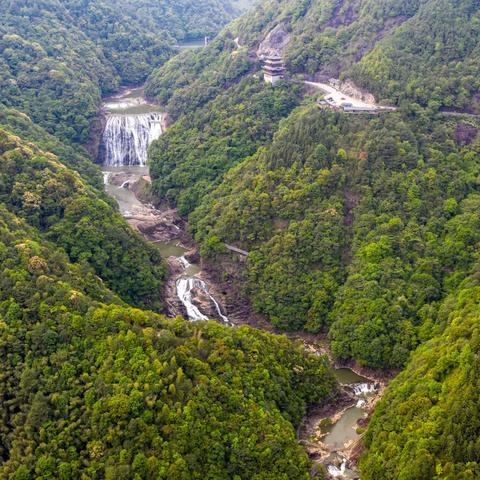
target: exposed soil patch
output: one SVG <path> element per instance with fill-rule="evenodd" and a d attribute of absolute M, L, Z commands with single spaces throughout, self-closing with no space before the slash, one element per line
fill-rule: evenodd
<path fill-rule="evenodd" d="M 457 143 L 462 146 L 468 145 L 472 143 L 477 137 L 479 129 L 473 125 L 465 123 L 459 123 L 456 128 L 455 135 L 455 139 Z"/>

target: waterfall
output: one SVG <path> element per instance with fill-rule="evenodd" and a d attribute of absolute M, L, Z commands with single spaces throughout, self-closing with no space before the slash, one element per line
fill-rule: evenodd
<path fill-rule="evenodd" d="M 346 460 L 343 460 L 342 464 L 341 464 L 340 468 L 334 465 L 328 465 L 327 469 L 329 474 L 333 477 L 336 477 L 343 476 L 345 472 L 346 466 Z"/>
<path fill-rule="evenodd" d="M 105 166 L 117 166 L 134 165 L 145 166 L 147 162 L 147 154 L 149 146 L 154 140 L 158 139 L 162 132 L 162 126 L 163 114 L 158 112 L 144 114 L 130 115 L 114 114 L 108 116 L 105 129 L 103 134 L 102 149 L 102 155 Z"/>
<path fill-rule="evenodd" d="M 375 384 L 371 383 L 358 383 L 360 384 L 356 384 L 352 385 L 355 395 L 365 395 L 373 393 L 377 390 Z"/>
<path fill-rule="evenodd" d="M 207 284 L 199 278 L 193 277 L 186 278 L 181 278 L 177 280 L 177 294 L 187 312 L 187 316 L 189 320 L 206 320 L 209 318 L 203 314 L 196 305 L 193 304 L 192 299 L 192 289 L 197 288 L 203 290 L 208 296 L 215 306 L 215 307 L 220 318 L 227 324 L 229 324 L 228 318 L 223 314 L 219 305 L 215 299 L 209 292 Z"/>
<path fill-rule="evenodd" d="M 185 257 L 186 256 L 180 256 L 182 257 L 178 257 L 179 262 L 181 263 L 184 269 L 186 269 L 191 266 L 191 265 Z"/>
<path fill-rule="evenodd" d="M 196 278 L 180 278 L 177 282 L 177 294 L 179 298 L 185 307 L 187 312 L 188 319 L 193 320 L 208 320 L 208 317 L 202 314 L 198 308 L 192 302 L 192 292 L 193 288 L 204 288 L 204 282 Z"/>

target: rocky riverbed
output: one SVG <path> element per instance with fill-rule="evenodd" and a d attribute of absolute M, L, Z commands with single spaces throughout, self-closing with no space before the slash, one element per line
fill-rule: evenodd
<path fill-rule="evenodd" d="M 157 244 L 168 265 L 169 275 L 164 294 L 166 306 L 166 314 L 170 316 L 182 315 L 192 320 L 215 319 L 225 323 L 229 323 L 222 293 L 218 290 L 206 271 L 202 269 L 200 256 L 190 237 L 186 233 L 186 224 L 175 209 L 160 205 L 154 205 L 148 193 L 150 178 L 146 167 L 124 167 L 105 167 L 104 176 L 107 191 L 118 201 L 121 212 L 131 226 L 151 242 Z"/>

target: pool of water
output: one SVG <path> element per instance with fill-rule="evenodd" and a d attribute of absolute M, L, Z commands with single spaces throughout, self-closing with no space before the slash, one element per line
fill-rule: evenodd
<path fill-rule="evenodd" d="M 141 209 L 143 205 L 136 197 L 133 192 L 126 188 L 109 183 L 109 178 L 110 174 L 125 172 L 132 175 L 136 178 L 139 178 L 144 175 L 148 175 L 148 168 L 139 166 L 124 166 L 118 167 L 106 166 L 102 168 L 104 176 L 105 189 L 118 203 L 120 211 L 124 216 L 128 216 L 135 212 L 135 210 Z"/>
<path fill-rule="evenodd" d="M 169 242 L 155 242 L 155 245 L 157 245 L 163 257 L 167 258 L 168 257 L 180 257 L 184 255 L 187 251 L 184 247 L 180 246 L 177 240 L 174 240 Z"/>
<path fill-rule="evenodd" d="M 364 383 L 369 382 L 369 379 L 360 375 L 359 375 L 348 368 L 339 368 L 334 370 L 335 377 L 336 377 L 339 383 L 344 384 Z"/>
<path fill-rule="evenodd" d="M 186 266 L 185 270 L 182 276 L 185 277 L 191 277 L 195 276 L 201 272 L 201 268 L 198 264 L 190 263 L 182 256 L 187 252 L 187 249 L 183 247 L 179 244 L 178 240 L 173 240 L 169 242 L 155 242 L 155 244 L 159 249 L 162 257 L 166 258 L 170 257 L 181 258 L 182 263 Z"/>
<path fill-rule="evenodd" d="M 369 396 L 375 392 L 375 386 L 371 380 L 356 373 L 348 368 L 334 369 L 334 375 L 341 384 L 352 386 L 352 392 L 358 398 L 357 405 L 349 408 L 345 410 L 337 422 L 332 425 L 321 427 L 321 432 L 325 435 L 322 440 L 326 447 L 332 452 L 340 451 L 353 442 L 359 439 L 359 434 L 355 431 L 358 427 L 358 421 L 367 415 L 366 408 L 368 395 Z"/>
<path fill-rule="evenodd" d="M 327 434 L 323 439 L 323 443 L 332 450 L 338 450 L 343 448 L 351 441 L 356 441 L 359 437 L 356 431 L 357 423 L 360 419 L 366 417 L 366 412 L 361 408 L 355 406 L 346 410 L 340 419 L 334 425 L 323 428 Z"/>
<path fill-rule="evenodd" d="M 155 112 L 161 112 L 162 110 L 160 106 L 149 102 L 144 98 L 144 90 L 143 86 L 138 88 L 125 89 L 117 95 L 105 99 L 103 106 L 107 113 L 111 114 L 132 115 L 137 115 Z"/>

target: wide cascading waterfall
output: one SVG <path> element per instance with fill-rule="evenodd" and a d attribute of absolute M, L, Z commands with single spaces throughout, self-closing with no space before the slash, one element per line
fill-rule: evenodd
<path fill-rule="evenodd" d="M 147 162 L 147 155 L 148 149 L 152 142 L 160 137 L 162 133 L 163 113 L 152 112 L 150 113 L 130 115 L 114 114 L 108 116 L 103 136 L 102 147 L 102 151 L 103 163 L 107 166 L 145 166 Z"/>

